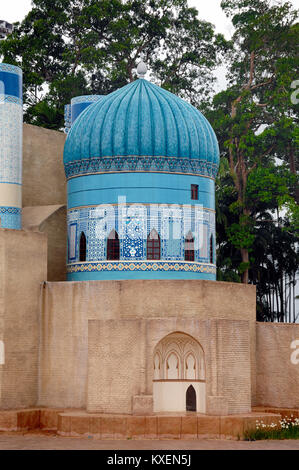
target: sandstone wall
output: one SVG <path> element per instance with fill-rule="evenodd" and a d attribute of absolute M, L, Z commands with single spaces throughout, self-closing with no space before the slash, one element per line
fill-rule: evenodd
<path fill-rule="evenodd" d="M 193 335 L 196 330 L 200 342 L 203 341 L 206 347 L 205 336 L 199 333 L 200 320 L 215 319 L 240 320 L 249 322 L 252 381 L 254 385 L 255 369 L 255 287 L 238 284 L 208 281 L 181 281 L 100 281 L 57 283 L 47 283 L 44 290 L 43 307 L 41 353 L 41 367 L 39 405 L 44 406 L 85 408 L 87 403 L 88 325 L 88 320 L 102 320 L 120 321 L 132 319 L 139 328 L 138 320 L 148 320 L 147 327 L 151 329 L 150 340 L 147 344 L 148 351 L 145 356 L 146 360 L 151 361 L 154 347 L 165 335 L 175 331 L 181 331 Z M 146 366 L 141 387 L 137 394 L 152 393 L 152 366 Z M 139 335 L 136 331 L 135 342 L 139 341 Z M 162 325 L 171 318 L 171 324 Z"/>
<path fill-rule="evenodd" d="M 28 124 L 24 124 L 23 135 L 23 206 L 25 209 L 27 217 L 23 219 L 23 227 L 26 231 L 31 226 L 36 225 L 34 208 L 38 208 L 46 213 L 48 208 L 52 206 L 66 205 L 67 198 L 66 191 L 66 179 L 63 164 L 63 152 L 66 135 L 63 133 Z M 67 222 L 66 219 L 66 209 L 65 206 L 46 219 L 35 229 L 47 233 L 48 239 L 48 275 L 46 279 L 50 281 L 62 281 L 66 279 Z M 30 219 L 30 213 L 33 217 L 32 222 Z"/>
<path fill-rule="evenodd" d="M 67 215 L 66 207 L 64 206 L 54 213 L 41 224 L 40 231 L 47 234 L 48 242 L 48 264 L 47 281 L 66 281 L 67 247 Z"/>
<path fill-rule="evenodd" d="M 206 371 L 206 381 L 208 404 L 206 411 L 209 414 L 236 414 L 251 412 L 250 344 L 249 331 L 249 322 L 243 321 L 219 320 L 200 320 L 190 317 L 146 319 L 93 320 L 89 321 L 88 389 L 87 398 L 87 408 L 88 412 L 113 413 L 133 413 L 133 397 L 140 395 L 153 395 L 153 361 L 155 345 L 168 334 L 178 331 L 187 333 L 200 343 L 205 351 Z M 210 397 L 218 399 L 219 407 L 215 411 L 210 405 Z"/>
<path fill-rule="evenodd" d="M 257 401 L 258 405 L 275 407 L 290 408 L 299 408 L 299 324 L 263 323 L 257 323 Z"/>
<path fill-rule="evenodd" d="M 41 206 L 61 204 L 66 204 L 66 181 L 63 164 L 63 150 L 66 137 L 64 133 L 27 124 L 24 124 L 23 131 L 23 207 L 30 206 Z"/>
<path fill-rule="evenodd" d="M 0 229 L 0 340 L 4 342 L 5 354 L 5 363 L 0 366 L 0 409 L 21 408 L 35 406 L 37 402 L 38 380 L 38 362 L 40 331 L 40 297 L 41 285 L 47 275 L 47 242 L 45 234 L 11 230 Z"/>

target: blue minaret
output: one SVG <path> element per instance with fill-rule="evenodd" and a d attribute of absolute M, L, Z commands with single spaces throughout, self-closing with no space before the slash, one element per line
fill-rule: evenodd
<path fill-rule="evenodd" d="M 76 120 L 79 116 L 86 108 L 95 103 L 99 101 L 102 97 L 102 95 L 83 95 L 71 99 L 71 125 L 73 125 Z"/>
<path fill-rule="evenodd" d="M 1 228 L 18 229 L 22 229 L 22 220 L 21 216 L 22 208 L 22 151 L 23 117 L 22 84 L 22 70 L 18 67 L 12 65 L 1 63 L 0 66 L 0 210 Z"/>
<path fill-rule="evenodd" d="M 137 69 L 139 79 L 104 97 L 80 114 L 72 126 L 67 138 L 64 151 L 64 165 L 68 183 L 68 280 L 154 279 L 216 279 L 215 232 L 215 180 L 219 163 L 219 149 L 216 136 L 210 124 L 198 110 L 185 101 L 144 79 L 147 69 L 142 62 Z"/>
<path fill-rule="evenodd" d="M 101 99 L 103 95 L 83 95 L 72 98 L 71 104 L 65 105 L 65 133 L 68 134 L 71 127 L 82 112 L 88 107 Z"/>

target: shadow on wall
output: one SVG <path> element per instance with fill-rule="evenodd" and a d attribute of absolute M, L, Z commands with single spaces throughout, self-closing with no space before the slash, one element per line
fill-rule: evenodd
<path fill-rule="evenodd" d="M 53 206 L 41 206 L 27 207 L 23 208 L 23 229 L 29 231 L 38 231 L 46 233 L 48 237 L 48 258 L 47 281 L 51 282 L 60 281 L 66 281 L 66 275 L 67 243 L 67 224 L 66 219 L 67 217 L 65 205 L 57 205 Z"/>

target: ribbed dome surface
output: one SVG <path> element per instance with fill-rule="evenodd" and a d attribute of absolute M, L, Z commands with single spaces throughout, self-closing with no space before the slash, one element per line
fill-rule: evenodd
<path fill-rule="evenodd" d="M 66 141 L 64 153 L 64 162 L 66 166 L 84 160 L 96 158 L 137 156 L 152 157 L 174 157 L 178 158 L 202 160 L 215 168 L 219 163 L 219 151 L 217 139 L 211 126 L 204 116 L 195 108 L 173 94 L 143 79 L 139 79 L 108 95 L 88 108 L 78 118 L 71 129 Z"/>

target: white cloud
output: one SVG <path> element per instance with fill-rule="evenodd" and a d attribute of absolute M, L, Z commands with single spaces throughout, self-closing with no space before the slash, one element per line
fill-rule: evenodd
<path fill-rule="evenodd" d="M 221 0 L 188 0 L 189 6 L 195 6 L 198 10 L 201 18 L 211 22 L 211 23 L 215 24 L 217 31 L 222 32 L 227 35 L 230 35 L 232 31 L 232 26 L 230 20 L 227 19 L 220 7 Z M 1 17 L 0 19 L 11 22 L 21 21 L 31 8 L 31 0 L 10 0 L 5 2 L 2 0 L 1 11 L 0 13 Z M 299 8 L 299 0 L 291 0 L 295 8 Z"/>
<path fill-rule="evenodd" d="M 205 0 L 188 0 L 189 6 L 196 7 L 199 12 L 199 18 L 208 21 L 215 25 L 217 32 L 222 33 L 228 38 L 232 37 L 233 31 L 233 26 L 230 20 L 226 16 L 222 10 L 220 6 L 221 0 L 208 0 L 208 2 Z"/>
<path fill-rule="evenodd" d="M 199 17 L 210 22 L 216 26 L 216 32 L 223 33 L 228 40 L 231 37 L 233 32 L 233 26 L 230 20 L 224 14 L 220 6 L 222 0 L 188 0 L 189 5 L 197 8 L 199 12 Z M 1 5 L 1 19 L 13 23 L 11 22 L 21 21 L 30 10 L 31 8 L 31 0 L 10 0 Z M 216 75 L 218 80 L 217 81 L 216 90 L 219 91 L 225 88 L 226 81 L 225 78 L 225 67 L 221 67 L 217 71 Z M 295 8 L 299 8 L 299 0 L 291 0 Z"/>
<path fill-rule="evenodd" d="M 30 11 L 31 7 L 31 0 L 11 0 L 4 2 L 6 3 L 1 5 L 1 9 L 0 13 L 1 17 L 0 19 L 12 23 L 19 21 L 22 21 L 26 14 Z M 2 0 L 2 4 L 5 0 Z"/>

